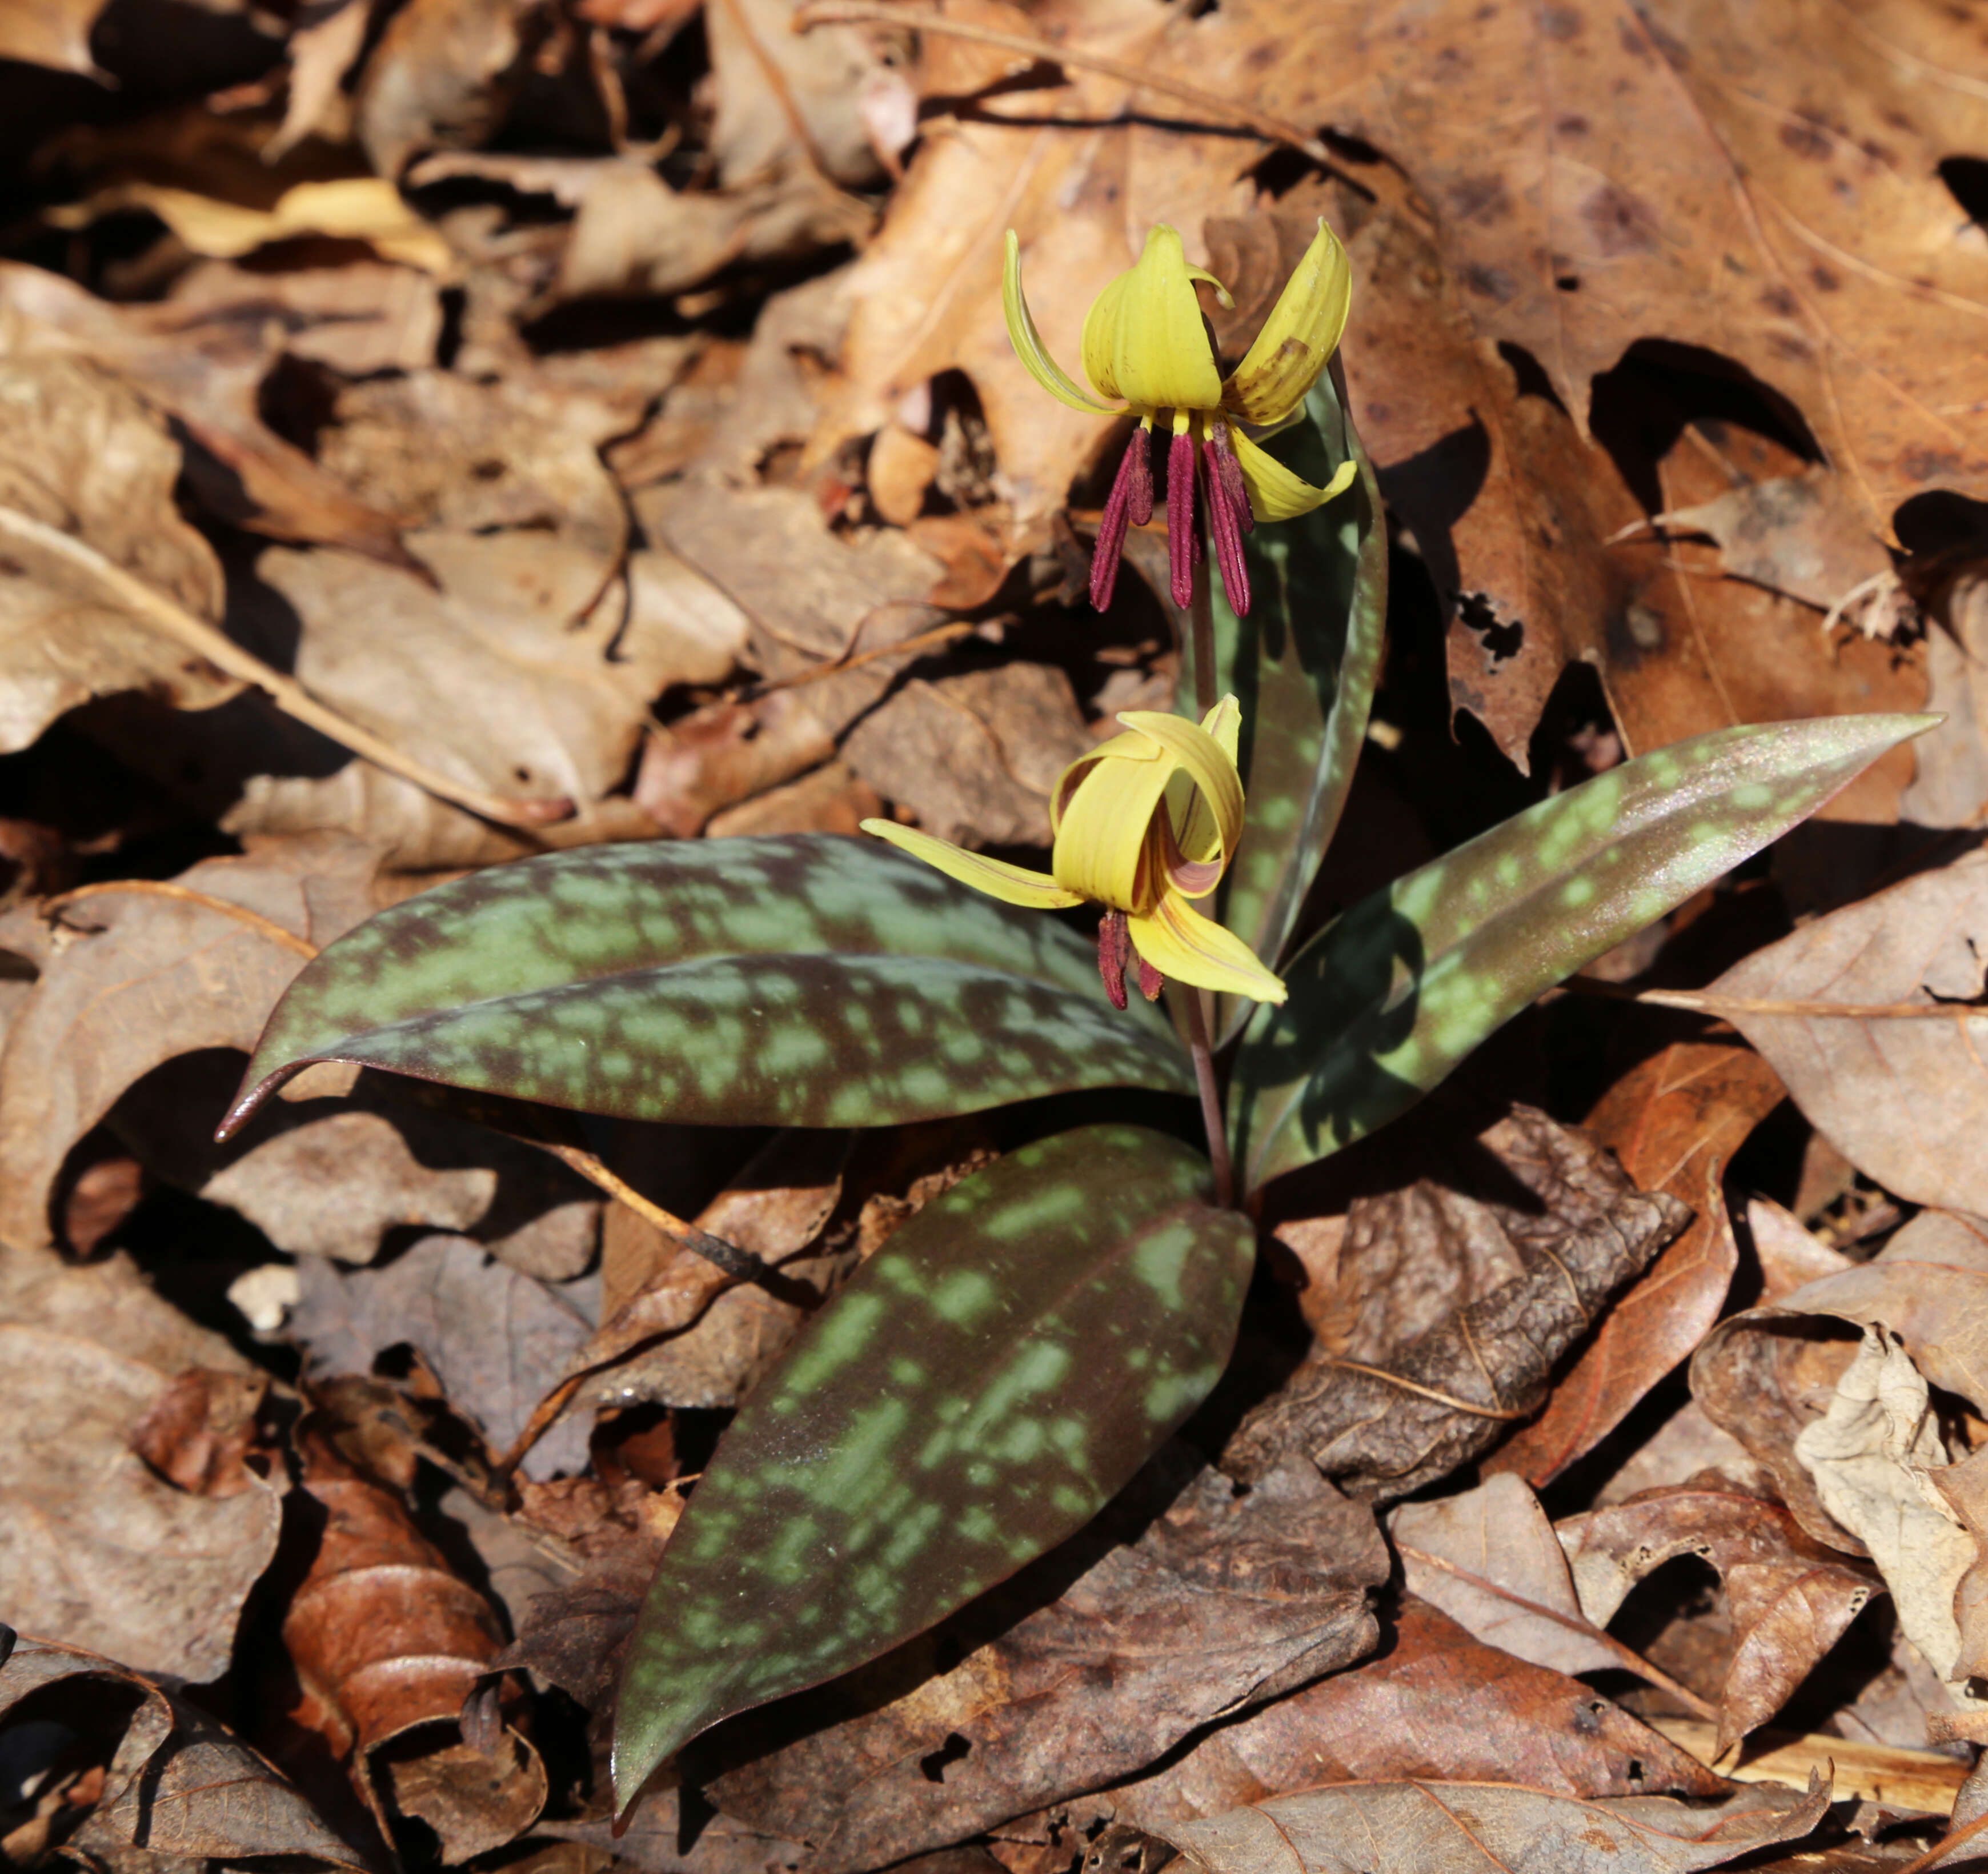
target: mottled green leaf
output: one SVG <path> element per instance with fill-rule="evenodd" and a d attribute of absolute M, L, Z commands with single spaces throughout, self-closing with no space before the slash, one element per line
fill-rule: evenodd
<path fill-rule="evenodd" d="M 1253 1231 L 1242 1216 L 1208 1205 L 1206 1159 L 1171 1137 L 1130 1126 L 1097 1126 L 1065 1132 L 1009 1155 L 926 1206 L 814 1317 L 728 1431 L 672 1537 L 639 1620 L 621 1690 L 614 1744 L 615 1803 L 625 1811 L 653 1771 L 689 1738 L 722 1717 L 853 1669 L 935 1623 L 1080 1528 L 1119 1490 L 1211 1389 L 1229 1357 L 1253 1257 Z"/>
<path fill-rule="evenodd" d="M 1285 947 L 1341 812 L 1364 739 L 1382 655 L 1387 585 L 1387 540 L 1377 481 L 1328 373 L 1307 397 L 1302 419 L 1266 446 L 1314 485 L 1323 485 L 1350 455 L 1359 464 L 1359 477 L 1349 492 L 1305 517 L 1258 526 L 1244 543 L 1253 596 L 1249 616 L 1239 621 L 1227 604 L 1220 580 L 1212 582 L 1219 692 L 1234 692 L 1243 707 L 1242 739 L 1238 757 L 1247 793 L 1246 832 L 1238 857 L 1223 884 L 1219 915 L 1273 967 Z M 1225 997 L 1219 1028 L 1223 1039 L 1239 1030 L 1258 1005 Z M 1192 714 L 1195 692 L 1191 648 L 1184 665 L 1181 709 Z"/>
<path fill-rule="evenodd" d="M 1260 1010 L 1238 1053 L 1230 1093 L 1230 1125 L 1248 1189 L 1345 1146 L 1398 1115 L 1445 1077 L 1473 1048 L 1539 994 L 1654 921 L 1814 811 L 1890 747 L 1932 726 L 1936 716 L 1873 715 L 1730 729 L 1651 753 L 1531 808 L 1355 905 L 1306 947 L 1286 972 L 1290 1002 Z"/>
<path fill-rule="evenodd" d="M 312 1060 L 333 1059 L 590 1112 L 691 1123 L 847 1125 L 898 1122 L 983 1108 L 1049 1092 L 1118 1084 L 1192 1092 L 1185 1057 L 1161 1016 L 1141 1004 L 1116 1013 L 1102 996 L 1092 945 L 1053 919 L 972 894 L 879 841 L 803 836 L 594 847 L 488 869 L 394 906 L 331 945 L 299 975 L 270 1018 L 227 1125 L 233 1130 L 288 1077 Z"/>

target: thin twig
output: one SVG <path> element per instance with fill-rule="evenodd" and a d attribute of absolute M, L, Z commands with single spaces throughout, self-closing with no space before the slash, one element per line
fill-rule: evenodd
<path fill-rule="evenodd" d="M 1533 1416 L 1533 1409 L 1507 1409 L 1484 1406 L 1405 1378 L 1378 1367 L 1337 1358 L 1328 1358 L 1327 1363 L 1343 1371 L 1358 1373 L 1418 1395 L 1464 1414 L 1493 1420 L 1517 1422 Z"/>
<path fill-rule="evenodd" d="M 1938 1866 L 1953 1849 L 1988 1828 L 1988 1809 L 1967 1823 L 1949 1832 L 1924 1854 L 1895 1871 L 1895 1874 L 1923 1874 Z"/>
<path fill-rule="evenodd" d="M 1206 114 L 1249 130 L 1272 142 L 1289 144 L 1327 168 L 1338 166 L 1327 145 L 1291 122 L 1177 79 L 1160 75 L 1125 61 L 1037 37 L 905 7 L 860 3 L 860 0 L 819 0 L 796 11 L 793 29 L 803 32 L 819 26 L 849 24 L 883 24 L 917 31 L 937 32 L 1016 52 L 1043 62 L 1087 69 L 1191 105 Z"/>
<path fill-rule="evenodd" d="M 1574 1616 L 1521 1595 L 1502 1584 L 1470 1571 L 1442 1557 L 1398 1543 L 1399 1551 L 1495 1595 L 1516 1608 L 1547 1619 L 1599 1643 L 1611 1651 L 1626 1669 L 1670 1694 L 1701 1719 L 1717 1721 L 1717 1708 L 1663 1672 L 1635 1650 L 1583 1617 Z"/>
<path fill-rule="evenodd" d="M 1654 989 L 1638 990 L 1584 976 L 1568 979 L 1564 987 L 1581 994 L 1706 1014 L 1726 1019 L 1736 1016 L 1786 1016 L 1853 1020 L 1936 1020 L 1963 1023 L 1974 1020 L 1988 1020 L 1988 1007 L 1974 1004 L 1925 1003 L 1850 1004 L 1815 1000 L 1736 997 L 1704 992 Z"/>
<path fill-rule="evenodd" d="M 735 1280 L 756 1284 L 779 1299 L 810 1308 L 820 1299 L 813 1289 L 785 1274 L 756 1254 L 698 1228 L 655 1203 L 610 1169 L 596 1155 L 577 1146 L 541 1142 L 546 1150 L 646 1220 L 675 1243 L 705 1258 Z"/>
<path fill-rule="evenodd" d="M 252 909 L 230 900 L 168 881 L 131 879 L 96 883 L 78 887 L 47 899 L 40 908 L 43 915 L 52 916 L 77 901 L 108 895 L 157 896 L 188 903 L 226 915 L 246 925 L 262 936 L 310 961 L 318 955 L 318 946 Z"/>
<path fill-rule="evenodd" d="M 402 752 L 314 699 L 296 681 L 274 669 L 209 624 L 76 537 L 0 504 L 0 535 L 57 556 L 114 598 L 124 610 L 230 675 L 265 692 L 279 710 L 333 740 L 367 761 L 484 819 L 508 827 L 527 830 L 570 817 L 575 809 L 569 799 L 532 801 L 493 794 L 462 784 Z"/>
<path fill-rule="evenodd" d="M 894 644 L 816 665 L 789 677 L 766 680 L 750 686 L 742 700 L 755 700 L 780 691 L 796 688 L 836 677 L 885 658 L 915 654 L 972 634 L 980 627 L 972 621 L 957 621 L 928 630 Z"/>

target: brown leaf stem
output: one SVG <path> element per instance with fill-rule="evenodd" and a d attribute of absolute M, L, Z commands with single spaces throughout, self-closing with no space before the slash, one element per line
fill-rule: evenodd
<path fill-rule="evenodd" d="M 404 753 L 311 696 L 301 684 L 272 668 L 208 624 L 77 538 L 0 503 L 0 537 L 11 538 L 63 559 L 113 597 L 125 610 L 222 670 L 266 693 L 277 709 L 349 749 L 356 756 L 482 818 L 510 827 L 529 829 L 570 817 L 575 810 L 570 800 L 526 800 L 493 794 L 464 785 Z"/>
<path fill-rule="evenodd" d="M 793 25 L 797 32 L 830 25 L 882 24 L 922 32 L 938 32 L 1023 53 L 1045 63 L 1077 66 L 1179 100 L 1221 120 L 1254 131 L 1271 141 L 1288 144 L 1327 169 L 1338 168 L 1327 145 L 1286 120 L 1128 62 L 1037 37 L 907 7 L 840 0 L 817 0 L 797 11 Z"/>
<path fill-rule="evenodd" d="M 1849 1004 L 1810 999 L 1749 998 L 1719 995 L 1714 993 L 1656 989 L 1636 990 L 1592 978 L 1577 976 L 1569 979 L 1564 986 L 1574 993 L 1716 1016 L 1750 1015 L 1865 1020 L 1988 1020 L 1988 1006 L 1956 1003 L 1920 1003 Z"/>

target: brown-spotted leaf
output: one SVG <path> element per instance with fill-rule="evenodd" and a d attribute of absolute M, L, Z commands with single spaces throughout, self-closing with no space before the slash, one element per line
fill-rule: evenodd
<path fill-rule="evenodd" d="M 1013 1152 L 928 1204 L 806 1325 L 729 1429 L 673 1537 L 643 1612 L 617 1710 L 614 1775 L 617 1808 L 630 1808 L 652 1774 L 685 1742 L 718 1720 L 866 1664 L 942 1620 L 1077 1531 L 1133 1477 L 1215 1383 L 1231 1348 L 1255 1244 L 1245 1219 L 1208 1205 L 1206 1161 L 1176 1140 L 1138 1127 L 1081 1127 Z"/>
<path fill-rule="evenodd" d="M 1289 1452 L 1301 1452 L 1354 1494 L 1384 1500 L 1406 1494 L 1476 1456 L 1540 1403 L 1557 1358 L 1593 1326 L 1609 1295 L 1682 1228 L 1685 1213 L 1674 1197 L 1639 1192 L 1598 1144 L 1523 1107 L 1486 1135 L 1483 1142 L 1511 1181 L 1496 1196 L 1435 1193 L 1420 1186 L 1374 1200 L 1375 1233 L 1417 1230 L 1488 1240 L 1502 1250 L 1503 1279 L 1407 1336 L 1350 1341 L 1344 1351 L 1315 1355 L 1275 1398 L 1253 1412 L 1229 1446 L 1223 1461 L 1245 1478 L 1259 1474 Z M 1357 1204 L 1348 1231 L 1364 1221 Z"/>
<path fill-rule="evenodd" d="M 1563 1520 L 1555 1527 L 1569 1559 L 1582 1609 L 1598 1625 L 1606 1626 L 1636 1582 L 1676 1555 L 1698 1554 L 1719 1571 L 1729 1601 L 1736 1646 L 1721 1691 L 1716 1748 L 1719 1755 L 1772 1717 L 1863 1608 L 1878 1585 L 1869 1572 L 1813 1541 L 1781 1506 L 1724 1486 L 1693 1483 L 1643 1493 L 1621 1503 Z"/>
<path fill-rule="evenodd" d="M 1244 1495 L 1177 1445 L 1167 1449 L 1099 1521 L 973 1609 L 848 1679 L 726 1728 L 712 1740 L 727 1770 L 708 1787 L 725 1815 L 770 1835 L 810 1840 L 820 1874 L 852 1874 L 887 1857 L 938 1846 L 1141 1771 L 1204 1724 L 1347 1665 L 1372 1648 L 1376 1629 L 1367 1601 L 1389 1565 L 1368 1509 L 1348 1500 L 1301 1464 L 1280 1472 Z M 1171 1506 L 1143 1529 L 1158 1504 L 1177 1491 Z M 1262 1713 L 1266 1723 L 1290 1707 L 1273 1702 Z"/>

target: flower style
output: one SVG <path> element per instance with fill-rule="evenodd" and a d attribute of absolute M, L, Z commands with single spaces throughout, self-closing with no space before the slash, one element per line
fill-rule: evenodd
<path fill-rule="evenodd" d="M 962 882 L 1010 904 L 1049 910 L 1093 901 L 1106 907 L 1097 936 L 1100 972 L 1114 1006 L 1125 1008 L 1127 966 L 1136 962 L 1138 986 L 1149 1000 L 1157 998 L 1168 976 L 1206 989 L 1282 1003 L 1286 989 L 1240 939 L 1195 909 L 1217 888 L 1242 834 L 1244 797 L 1236 759 L 1241 711 L 1232 695 L 1211 709 L 1199 726 L 1165 712 L 1126 712 L 1117 717 L 1124 730 L 1065 769 L 1052 796 L 1053 856 L 1050 876 L 965 850 L 932 836 L 878 819 L 864 820 L 862 827 Z"/>
<path fill-rule="evenodd" d="M 1002 301 L 1009 339 L 1021 362 L 1043 388 L 1070 407 L 1100 414 L 1136 414 L 1141 421 L 1119 468 L 1098 531 L 1090 580 L 1093 604 L 1101 611 L 1110 603 L 1127 526 L 1150 521 L 1155 500 L 1148 439 L 1158 416 L 1171 412 L 1166 489 L 1172 598 L 1183 608 L 1192 603 L 1193 567 L 1202 552 L 1195 511 L 1197 443 L 1218 564 L 1233 611 L 1246 615 L 1251 600 L 1241 538 L 1259 519 L 1273 523 L 1309 512 L 1345 490 L 1357 472 L 1349 460 L 1323 489 L 1314 487 L 1256 445 L 1239 425 L 1272 429 L 1290 421 L 1325 367 L 1343 333 L 1350 303 L 1351 269 L 1341 245 L 1321 218 L 1317 233 L 1242 361 L 1226 381 L 1221 378 L 1193 282 L 1209 282 L 1225 308 L 1234 303 L 1219 279 L 1186 261 L 1181 235 L 1171 225 L 1155 225 L 1138 263 L 1105 286 L 1087 316 L 1080 343 L 1084 371 L 1100 397 L 1123 398 L 1121 409 L 1087 397 L 1049 356 L 1022 293 L 1019 238 L 1007 232 Z"/>

